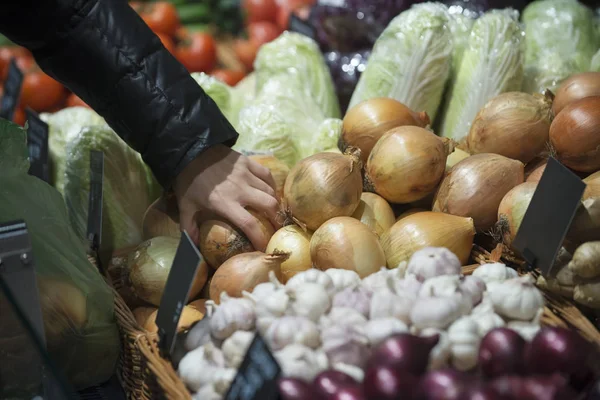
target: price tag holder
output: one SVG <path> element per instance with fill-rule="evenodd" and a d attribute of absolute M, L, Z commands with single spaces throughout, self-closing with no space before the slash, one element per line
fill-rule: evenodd
<path fill-rule="evenodd" d="M 104 163 L 104 157 L 103 152 L 95 150 L 90 150 L 90 182 L 88 206 L 87 237 L 90 251 L 96 258 L 102 271 L 98 255 L 101 243 L 102 231 L 103 199 L 103 185 Z"/>
<path fill-rule="evenodd" d="M 159 336 L 159 345 L 165 356 L 171 356 L 174 348 L 177 331 L 177 326 L 180 319 L 183 308 L 187 303 L 192 285 L 198 268 L 203 258 L 185 230 L 184 229 L 179 243 L 161 300 L 156 320 Z"/>
<path fill-rule="evenodd" d="M 581 201 L 586 185 L 580 178 L 555 159 L 550 157 L 544 172 L 525 214 L 512 246 L 519 251 L 531 268 L 539 268 L 543 276 L 549 275 Z"/>
<path fill-rule="evenodd" d="M 4 84 L 4 92 L 0 104 L 0 117 L 12 121 L 14 113 L 19 101 L 23 78 L 23 74 L 18 67 L 16 63 L 16 59 L 12 58 L 10 64 L 9 63 L 7 78 Z"/>
<path fill-rule="evenodd" d="M 289 31 L 299 33 L 313 39 L 317 38 L 316 37 L 315 31 L 311 24 L 307 21 L 305 21 L 300 18 L 293 13 L 291 13 L 289 19 Z"/>
<path fill-rule="evenodd" d="M 244 359 L 225 397 L 225 400 L 275 400 L 279 399 L 277 381 L 281 374 L 281 369 L 279 365 L 262 337 L 257 333 L 254 338 L 247 351 Z"/>
<path fill-rule="evenodd" d="M 49 128 L 47 124 L 41 120 L 35 111 L 26 108 L 27 126 L 27 140 L 30 162 L 29 174 L 38 177 L 46 182 L 50 181 L 48 151 L 48 136 Z"/>

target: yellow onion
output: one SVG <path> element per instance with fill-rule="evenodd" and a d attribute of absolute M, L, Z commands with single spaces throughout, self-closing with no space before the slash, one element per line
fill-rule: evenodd
<path fill-rule="evenodd" d="M 422 212 L 429 211 L 431 211 L 423 208 L 411 208 L 406 211 L 402 213 L 396 218 L 395 222 L 396 222 L 411 215 Z"/>
<path fill-rule="evenodd" d="M 184 331 L 188 329 L 195 323 L 203 319 L 204 315 L 205 314 L 192 307 L 184 306 L 179 321 L 177 325 L 177 331 L 179 332 Z M 155 309 L 148 317 L 144 325 L 142 325 L 144 329 L 149 332 L 154 333 L 158 332 L 158 327 L 156 324 L 156 320 L 158 309 Z"/>
<path fill-rule="evenodd" d="M 436 194 L 432 211 L 442 212 L 458 216 L 473 218 L 475 226 L 478 231 L 484 231 L 492 228 L 497 220 L 498 208 L 502 199 L 511 189 L 524 181 L 524 166 L 522 162 L 495 154 L 476 154 L 458 163 L 443 180 Z"/>
<path fill-rule="evenodd" d="M 370 153 L 378 140 L 389 130 L 396 127 L 410 125 L 425 127 L 430 124 L 430 119 L 426 112 L 415 112 L 396 100 L 391 98 L 373 98 L 364 101 L 356 105 L 349 110 L 343 120 L 341 139 L 342 148 L 344 149 L 348 146 L 358 147 L 361 151 L 361 158 L 364 164 L 367 160 Z"/>
<path fill-rule="evenodd" d="M 297 225 L 288 225 L 278 230 L 272 237 L 267 246 L 266 253 L 271 254 L 279 252 L 289 253 L 290 255 L 288 259 L 280 264 L 282 281 L 285 284 L 291 277 L 300 272 L 310 269 L 312 265 L 310 254 L 310 247 L 311 233 L 305 231 Z"/>
<path fill-rule="evenodd" d="M 144 327 L 146 323 L 146 322 L 149 318 L 157 309 L 156 307 L 148 307 L 143 306 L 135 308 L 132 312 L 134 317 L 136 321 L 140 327 Z"/>
<path fill-rule="evenodd" d="M 516 236 L 526 211 L 530 203 L 538 184 L 537 182 L 525 182 L 516 186 L 505 195 L 500 204 L 498 210 L 498 223 L 503 235 L 504 244 L 510 245 Z"/>
<path fill-rule="evenodd" d="M 600 197 L 600 170 L 586 177 L 583 181 L 587 186 L 583 196 L 584 200 L 591 198 Z"/>
<path fill-rule="evenodd" d="M 386 263 L 385 255 L 377 237 L 367 226 L 354 218 L 348 217 L 337 217 L 328 221 L 315 231 L 310 242 L 310 253 L 314 267 L 324 271 L 330 268 L 353 270 L 362 278 L 380 270 Z"/>
<path fill-rule="evenodd" d="M 527 165 L 525 170 L 526 182 L 539 182 L 544 172 L 547 165 L 548 160 L 546 159 L 541 162 L 535 163 L 534 165 L 528 164 Z"/>
<path fill-rule="evenodd" d="M 467 152 L 458 148 L 455 148 L 453 152 L 448 155 L 446 163 L 446 173 L 450 171 L 457 163 L 472 155 Z"/>
<path fill-rule="evenodd" d="M 368 160 L 365 172 L 366 186 L 374 191 L 388 201 L 394 203 L 410 203 L 424 198 L 434 191 L 444 174 L 448 154 L 452 151 L 452 144 L 448 139 L 439 137 L 426 129 L 414 126 L 402 126 L 391 130 L 384 134 L 374 147 Z"/>
<path fill-rule="evenodd" d="M 600 72 L 583 72 L 585 73 L 574 74 L 564 81 L 561 84 L 559 88 L 556 92 L 555 98 L 553 104 L 553 110 L 555 115 L 557 115 L 568 105 L 583 98 L 594 96 L 600 96 Z"/>
<path fill-rule="evenodd" d="M 228 222 L 221 220 L 212 219 L 203 222 L 200 226 L 199 231 L 199 246 L 200 252 L 212 268 L 216 269 L 227 260 L 233 256 L 255 250 L 249 240 L 242 231 Z M 269 240 L 275 231 L 267 217 L 251 209 L 248 209 L 249 213 L 253 215 L 260 223 L 260 227 L 264 236 Z"/>
<path fill-rule="evenodd" d="M 426 211 L 407 216 L 394 224 L 381 238 L 381 244 L 385 253 L 388 268 L 396 268 L 401 262 L 409 260 L 413 253 L 425 247 L 445 247 L 454 253 L 465 266 L 468 261 L 472 248 L 475 231 L 472 218 L 465 218 L 437 212 Z"/>
<path fill-rule="evenodd" d="M 203 314 L 206 314 L 206 303 L 207 299 L 198 299 L 189 303 L 188 306 L 195 309 Z"/>
<path fill-rule="evenodd" d="M 258 154 L 254 155 L 250 155 L 249 158 L 255 161 L 270 170 L 272 176 L 275 181 L 277 190 L 276 191 L 277 196 L 280 200 L 283 196 L 283 190 L 286 179 L 290 171 L 289 167 L 285 163 L 274 156 L 270 155 L 265 155 Z"/>
<path fill-rule="evenodd" d="M 352 216 L 360 221 L 367 226 L 378 235 L 381 235 L 383 232 L 391 227 L 395 221 L 394 213 L 388 202 L 380 196 L 374 193 L 364 192 L 361 196 L 361 200 L 356 210 Z"/>
<path fill-rule="evenodd" d="M 179 243 L 178 239 L 170 237 L 156 237 L 141 244 L 129 255 L 126 268 L 124 268 L 124 280 L 131 290 L 134 295 L 139 299 L 154 305 L 159 306 L 168 277 L 175 255 Z M 206 282 L 208 269 L 206 262 L 203 259 L 198 267 L 196 275 L 190 291 L 190 298 L 195 297 L 200 291 Z"/>
<path fill-rule="evenodd" d="M 266 254 L 258 251 L 249 253 L 239 254 L 227 260 L 215 273 L 210 284 L 210 298 L 218 304 L 220 301 L 221 293 L 225 292 L 232 297 L 241 297 L 244 291 L 252 292 L 256 285 L 269 281 L 269 274 L 272 270 L 280 281 L 281 279 L 281 264 L 289 258 L 290 253 L 284 253 Z"/>
<path fill-rule="evenodd" d="M 550 142 L 557 155 L 558 160 L 571 169 L 582 172 L 594 172 L 600 169 L 600 96 L 583 98 L 568 105 L 555 117 L 550 129 Z"/>
<path fill-rule="evenodd" d="M 147 240 L 159 236 L 163 236 L 181 238 L 181 233 L 179 223 L 179 214 L 176 197 L 173 195 L 163 195 L 150 205 L 144 214 L 143 223 L 143 240 Z"/>
<path fill-rule="evenodd" d="M 577 211 L 567 235 L 568 240 L 577 245 L 586 242 L 600 240 L 600 197 L 595 197 L 584 200 Z"/>
<path fill-rule="evenodd" d="M 548 90 L 544 95 L 515 92 L 503 93 L 489 101 L 478 113 L 473 122 L 467 138 L 467 147 L 472 154 L 487 153 L 493 153 L 498 154 L 527 163 L 546 149 L 553 115 L 551 108 L 552 104 L 552 95 Z"/>
<path fill-rule="evenodd" d="M 351 216 L 359 204 L 362 191 L 361 163 L 359 157 L 359 150 L 355 154 L 352 148 L 349 153 L 342 155 L 328 152 L 315 154 L 300 161 L 291 171 L 286 180 L 284 191 L 284 206 L 295 220 L 310 230 L 314 231 L 324 222 L 334 217 L 341 216 Z"/>

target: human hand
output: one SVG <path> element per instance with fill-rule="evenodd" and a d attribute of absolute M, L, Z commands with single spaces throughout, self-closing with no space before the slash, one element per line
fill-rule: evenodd
<path fill-rule="evenodd" d="M 269 240 L 260 228 L 259 221 L 244 208 L 249 207 L 266 215 L 276 229 L 280 226 L 277 220 L 279 206 L 275 190 L 276 185 L 269 170 L 245 156 L 223 145 L 216 145 L 206 150 L 186 167 L 175 180 L 174 189 L 178 202 L 181 228 L 186 230 L 192 239 L 198 244 L 199 238 L 199 230 L 196 220 L 197 213 L 209 211 L 227 220 L 244 232 L 256 250 L 264 251 Z"/>

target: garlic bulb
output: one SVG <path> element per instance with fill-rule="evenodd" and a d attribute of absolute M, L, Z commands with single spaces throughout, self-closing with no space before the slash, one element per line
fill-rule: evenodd
<path fill-rule="evenodd" d="M 488 285 L 488 291 L 495 310 L 500 315 L 511 319 L 524 320 L 530 320 L 535 317 L 539 310 L 544 307 L 544 299 L 542 294 L 534 285 L 534 280 L 529 274 L 523 277 L 510 279 L 502 282 L 493 282 Z"/>
<path fill-rule="evenodd" d="M 286 289 L 292 301 L 291 303 L 290 310 L 291 315 L 304 316 L 315 322 L 319 321 L 320 317 L 330 309 L 331 305 L 331 300 L 325 288 L 321 285 L 317 283 L 305 282 L 306 283 L 299 284 L 292 289 Z M 295 277 L 300 274 L 293 276 Z"/>
<path fill-rule="evenodd" d="M 471 299 L 473 307 L 481 302 L 484 293 L 486 289 L 486 285 L 484 281 L 480 278 L 472 275 L 468 276 L 461 277 L 460 283 L 460 287 L 464 294 L 468 295 Z"/>
<path fill-rule="evenodd" d="M 271 293 L 271 295 L 265 298 L 260 302 L 257 303 L 256 308 L 256 325 L 260 333 L 264 335 L 271 324 L 276 319 L 284 315 L 289 309 L 291 301 L 286 289 L 278 289 Z"/>
<path fill-rule="evenodd" d="M 495 313 L 493 304 L 490 298 L 490 296 L 488 292 L 484 292 L 482 299 L 479 304 L 472 309 L 471 314 L 472 315 L 478 315 L 482 314 Z"/>
<path fill-rule="evenodd" d="M 269 271 L 269 277 L 270 281 L 268 282 L 259 283 L 257 286 L 255 286 L 251 294 L 256 303 L 260 302 L 272 295 L 276 290 L 280 289 L 284 286 L 278 281 L 274 271 Z"/>
<path fill-rule="evenodd" d="M 205 385 L 192 396 L 192 400 L 222 400 L 222 395 L 221 395 L 215 391 L 214 385 L 210 384 L 206 385 Z"/>
<path fill-rule="evenodd" d="M 334 286 L 336 291 L 339 292 L 347 288 L 352 287 L 361 283 L 360 277 L 355 271 L 351 270 L 340 269 L 334 268 L 330 268 L 324 272 L 331 277 Z"/>
<path fill-rule="evenodd" d="M 375 346 L 394 334 L 408 332 L 408 326 L 400 320 L 396 318 L 389 317 L 387 318 L 372 319 L 364 326 L 365 333 L 370 342 L 371 346 Z"/>
<path fill-rule="evenodd" d="M 326 328 L 332 325 L 349 325 L 364 326 L 367 322 L 367 318 L 363 314 L 356 310 L 351 308 L 345 307 L 333 307 L 327 315 L 323 315 L 320 319 L 319 324 L 322 329 Z"/>
<path fill-rule="evenodd" d="M 334 308 L 337 307 L 345 307 L 354 309 L 367 317 L 369 314 L 371 300 L 373 293 L 368 289 L 358 285 L 353 287 L 349 287 L 337 293 L 333 298 L 332 304 Z"/>
<path fill-rule="evenodd" d="M 404 279 L 398 280 L 394 280 L 393 284 L 394 292 L 400 295 L 405 295 L 413 297 L 417 297 L 418 294 L 422 286 L 422 282 L 417 279 L 415 275 L 407 275 Z"/>
<path fill-rule="evenodd" d="M 389 290 L 390 287 L 388 281 L 389 277 L 400 279 L 404 276 L 399 276 L 399 272 L 396 268 L 391 270 L 383 266 L 379 271 L 372 274 L 366 277 L 362 281 L 362 285 L 368 289 L 375 293 L 381 290 Z"/>
<path fill-rule="evenodd" d="M 376 319 L 392 317 L 400 320 L 408 324 L 410 323 L 411 310 L 415 302 L 415 298 L 405 295 L 397 295 L 388 290 L 380 290 L 379 292 L 375 292 L 371 300 L 371 306 L 369 315 L 370 319 Z"/>
<path fill-rule="evenodd" d="M 227 367 L 234 368 L 238 368 L 245 356 L 246 352 L 253 340 L 255 335 L 253 332 L 243 331 L 237 331 L 223 342 L 221 348 Z"/>
<path fill-rule="evenodd" d="M 213 379 L 213 386 L 215 391 L 222 396 L 226 395 L 227 392 L 234 380 L 237 373 L 237 370 L 234 368 L 225 368 L 216 373 Z"/>
<path fill-rule="evenodd" d="M 501 282 L 508 279 L 512 279 L 518 277 L 518 273 L 513 269 L 508 267 L 502 263 L 491 263 L 487 264 L 484 264 L 480 266 L 473 271 L 472 275 L 481 279 L 487 284 L 494 282 Z"/>
<path fill-rule="evenodd" d="M 264 337 L 270 348 L 276 351 L 282 349 L 291 344 L 300 344 L 312 348 L 317 348 L 321 345 L 321 340 L 318 327 L 314 322 L 305 317 L 293 316 L 284 316 L 275 320 L 270 326 L 266 332 Z"/>
<path fill-rule="evenodd" d="M 294 289 L 301 285 L 305 283 L 313 283 L 321 285 L 327 292 L 331 296 L 336 293 L 336 289 L 332 279 L 330 275 L 320 270 L 313 268 L 299 273 L 288 280 L 286 284 L 286 288 Z"/>
<path fill-rule="evenodd" d="M 362 368 L 347 364 L 341 363 L 337 363 L 331 366 L 333 369 L 344 373 L 348 375 L 358 382 L 361 383 L 364 379 L 364 372 Z"/>
<path fill-rule="evenodd" d="M 437 276 L 448 275 L 461 275 L 461 263 L 456 255 L 446 248 L 440 247 L 425 247 L 413 253 L 408 263 L 406 274 L 414 274 L 419 281 L 423 281 Z"/>
<path fill-rule="evenodd" d="M 528 342 L 532 341 L 539 331 L 540 331 L 541 327 L 539 324 L 523 321 L 511 321 L 507 323 L 507 327 L 515 331 L 521 335 Z"/>
<path fill-rule="evenodd" d="M 490 312 L 492 313 L 487 313 L 474 316 L 474 319 L 478 326 L 479 330 L 479 335 L 482 337 L 486 335 L 490 331 L 496 328 L 502 327 L 506 325 L 505 320 L 496 313 Z"/>
<path fill-rule="evenodd" d="M 428 370 L 436 370 L 447 366 L 451 355 L 451 343 L 447 332 L 442 330 L 431 328 L 426 328 L 420 332 L 420 336 L 425 337 L 438 335 L 438 342 L 431 351 L 429 355 L 429 359 Z"/>
<path fill-rule="evenodd" d="M 313 380 L 317 374 L 328 368 L 327 356 L 321 351 L 316 351 L 299 344 L 292 344 L 273 354 L 282 370 L 283 376 L 298 378 L 309 382 Z"/>
<path fill-rule="evenodd" d="M 433 328 L 444 329 L 450 325 L 451 323 L 464 314 L 464 299 L 462 294 L 457 293 L 452 296 L 442 297 L 418 297 L 410 311 L 410 319 L 415 327 L 418 329 Z"/>
<path fill-rule="evenodd" d="M 367 360 L 370 354 L 369 341 L 362 326 L 338 325 L 332 325 L 322 330 L 322 348 L 329 360 L 330 364 L 342 363 L 352 365 L 359 367 L 363 367 Z"/>
<path fill-rule="evenodd" d="M 188 388 L 195 392 L 205 385 L 211 384 L 222 377 L 223 371 L 225 369 L 225 360 L 222 352 L 211 343 L 207 344 L 192 351 L 186 354 L 179 363 L 178 370 L 179 375 Z"/>
<path fill-rule="evenodd" d="M 222 292 L 219 306 L 215 306 L 210 300 L 206 302 L 207 306 L 215 308 L 215 312 L 211 314 L 210 325 L 211 335 L 217 339 L 223 340 L 227 338 L 237 330 L 253 330 L 255 326 L 256 315 L 255 312 L 255 305 L 252 300 L 244 298 L 234 298 L 230 297 L 224 292 Z"/>
<path fill-rule="evenodd" d="M 481 338 L 478 325 L 472 317 L 466 316 L 458 319 L 448 328 L 448 335 L 451 345 L 452 366 L 461 371 L 466 371 L 470 370 L 476 366 Z"/>
<path fill-rule="evenodd" d="M 457 293 L 462 293 L 460 285 L 460 275 L 441 275 L 443 276 L 438 276 L 427 279 L 423 284 L 418 294 L 421 297 L 438 297 L 451 296 Z"/>

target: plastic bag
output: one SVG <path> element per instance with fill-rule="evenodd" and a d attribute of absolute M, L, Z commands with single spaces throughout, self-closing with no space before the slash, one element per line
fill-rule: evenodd
<path fill-rule="evenodd" d="M 49 355 L 76 389 L 85 388 L 108 380 L 114 372 L 120 349 L 118 331 L 114 316 L 113 293 L 96 268 L 88 261 L 83 241 L 76 235 L 71 227 L 63 199 L 57 190 L 38 178 L 28 175 L 26 133 L 21 127 L 0 119 L 0 205 L 0 222 L 24 219 L 27 225 L 32 244 Z M 11 344 L 6 340 L 15 340 L 0 334 L 0 349 Z M 12 360 L 13 363 L 26 365 L 27 359 Z M 2 324 L 0 319 L 0 333 Z"/>

